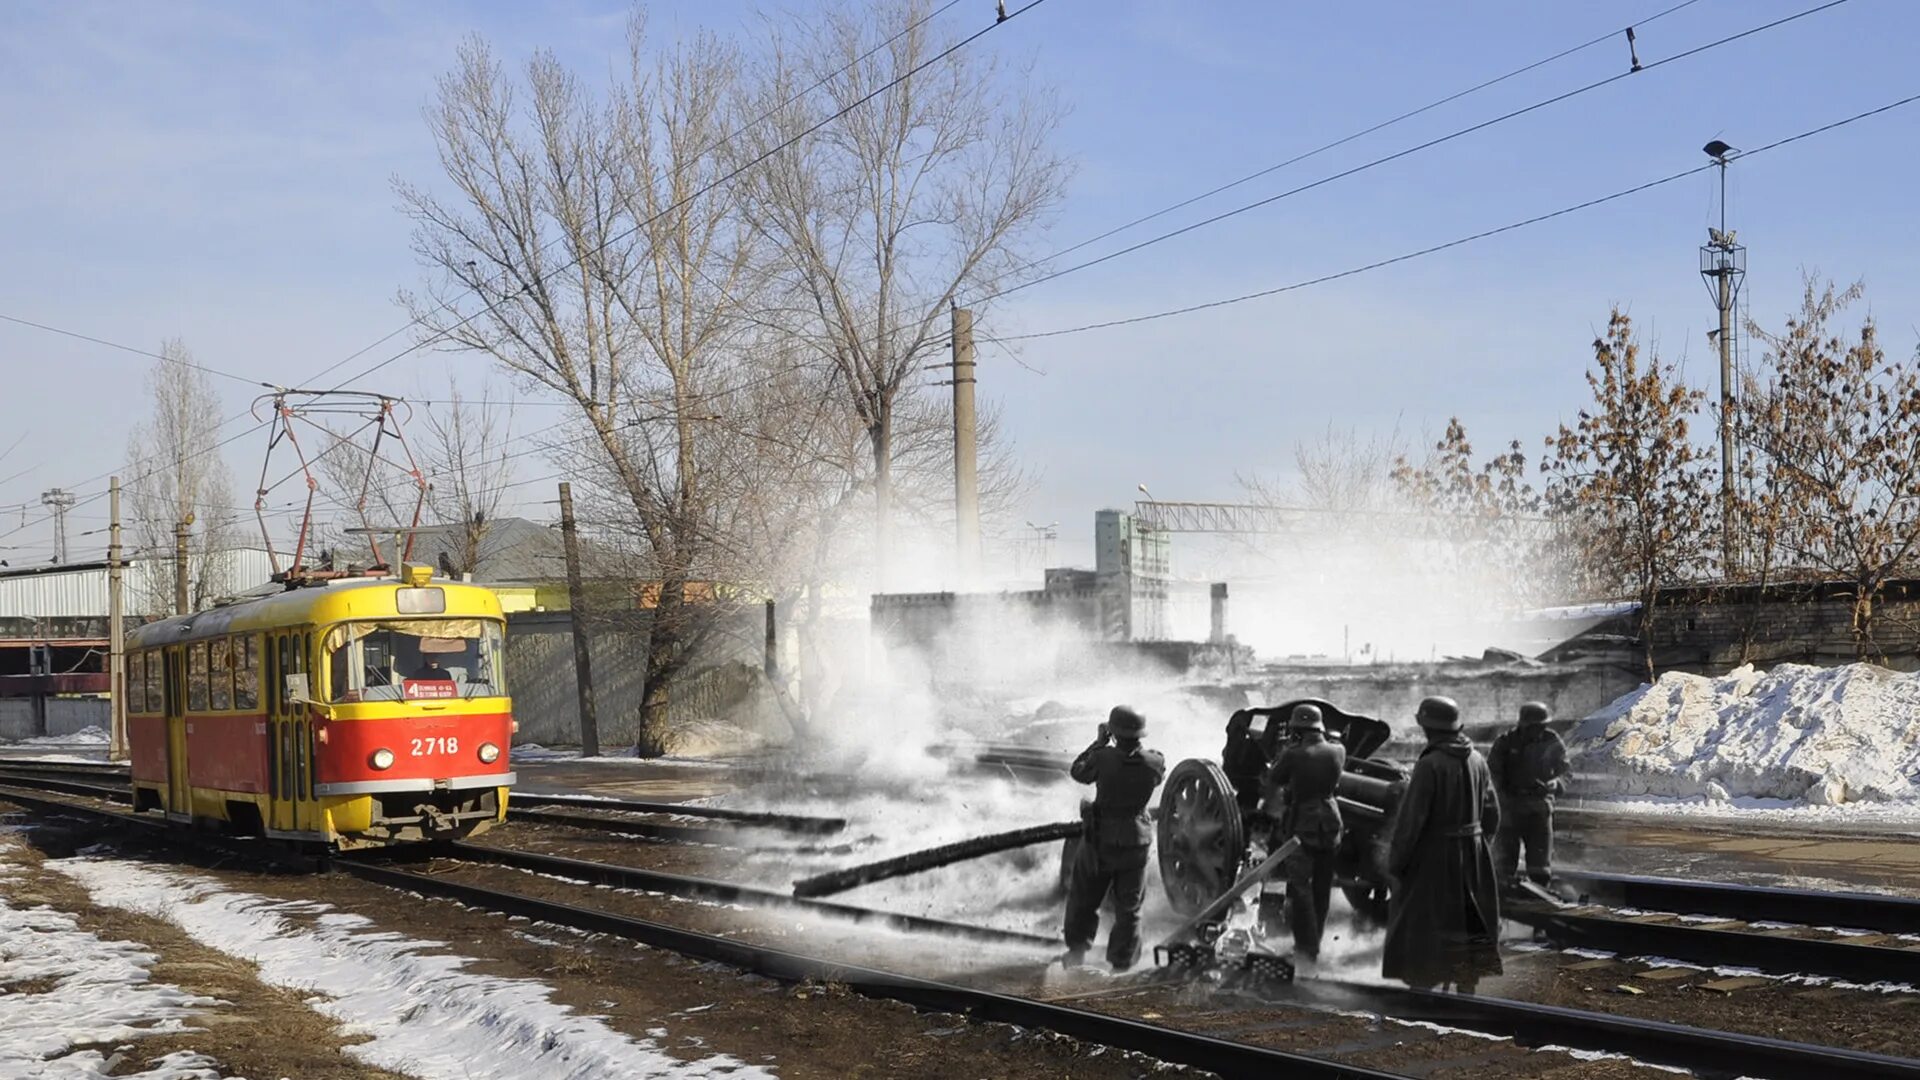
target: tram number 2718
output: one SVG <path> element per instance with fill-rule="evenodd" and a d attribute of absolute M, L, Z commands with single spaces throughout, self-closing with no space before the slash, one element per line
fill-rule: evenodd
<path fill-rule="evenodd" d="M 459 741 L 457 737 L 426 737 L 412 739 L 410 752 L 412 757 L 430 756 L 440 754 L 454 754 L 459 752 Z"/>

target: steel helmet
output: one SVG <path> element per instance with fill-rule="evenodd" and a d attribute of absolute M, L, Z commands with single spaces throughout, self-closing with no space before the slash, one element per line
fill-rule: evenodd
<path fill-rule="evenodd" d="M 1293 731 L 1326 731 L 1322 712 L 1316 705 L 1302 704 L 1294 707 L 1289 720 L 1289 728 Z"/>
<path fill-rule="evenodd" d="M 1146 724 L 1143 716 L 1129 706 L 1120 705 L 1112 708 L 1107 721 L 1108 729 L 1112 735 L 1137 738 L 1144 734 Z"/>
<path fill-rule="evenodd" d="M 1423 699 L 1416 713 L 1416 720 L 1423 729 L 1446 732 L 1456 732 L 1461 730 L 1462 723 L 1457 702 L 1447 696 L 1434 696 Z"/>
<path fill-rule="evenodd" d="M 1545 703 L 1534 701 L 1521 705 L 1519 711 L 1519 722 L 1523 725 L 1545 724 L 1550 716 L 1550 711 Z"/>

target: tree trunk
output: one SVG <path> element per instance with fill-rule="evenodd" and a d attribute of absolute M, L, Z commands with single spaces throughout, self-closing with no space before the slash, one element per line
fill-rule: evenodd
<path fill-rule="evenodd" d="M 1874 639 L 1874 597 L 1877 592 L 1877 584 L 1856 581 L 1856 592 L 1852 615 L 1852 629 L 1854 638 L 1856 659 L 1862 661 L 1877 661 L 1882 659 Z"/>
<path fill-rule="evenodd" d="M 890 410 L 886 410 L 869 430 L 874 460 L 875 528 L 875 573 L 874 588 L 876 592 L 885 591 L 889 586 L 892 504 L 891 467 L 892 459 Z"/>
<path fill-rule="evenodd" d="M 681 664 L 685 633 L 683 628 L 685 584 L 684 575 L 671 574 L 664 578 L 653 610 L 647 645 L 641 709 L 636 736 L 636 756 L 643 758 L 661 757 L 666 753 L 671 721 L 670 707 L 671 683 Z"/>
<path fill-rule="evenodd" d="M 1656 678 L 1654 656 L 1654 623 L 1656 590 L 1649 590 L 1642 593 L 1640 611 L 1638 621 L 1638 634 L 1642 648 L 1643 676 L 1650 685 Z"/>

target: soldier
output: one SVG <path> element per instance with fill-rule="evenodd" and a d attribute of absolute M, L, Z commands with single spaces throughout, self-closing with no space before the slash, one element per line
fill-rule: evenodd
<path fill-rule="evenodd" d="M 1499 897 L 1488 838 L 1499 828 L 1500 812 L 1488 764 L 1462 733 L 1458 704 L 1445 697 L 1429 697 L 1422 702 L 1415 717 L 1429 739 L 1401 798 L 1391 839 L 1388 868 L 1394 879 L 1382 974 L 1421 989 L 1452 984 L 1463 993 L 1472 994 L 1480 976 L 1501 973 L 1498 945 Z"/>
<path fill-rule="evenodd" d="M 1164 755 L 1140 746 L 1146 721 L 1130 707 L 1116 706 L 1098 730 L 1098 739 L 1076 758 L 1069 773 L 1076 782 L 1094 784 L 1097 790 L 1091 803 L 1081 803 L 1085 828 L 1070 872 L 1064 932 L 1067 966 L 1080 966 L 1098 933 L 1099 907 L 1110 890 L 1114 898 L 1114 923 L 1108 938 L 1107 957 L 1115 972 L 1130 969 L 1140 958 L 1139 920 L 1152 833 L 1146 806 L 1165 774 Z"/>
<path fill-rule="evenodd" d="M 1488 761 L 1502 806 L 1496 849 L 1498 872 L 1503 883 L 1516 883 L 1520 849 L 1524 844 L 1528 879 L 1544 887 L 1550 883 L 1553 799 L 1560 791 L 1562 778 L 1569 773 L 1565 746 L 1559 735 L 1546 726 L 1550 713 L 1544 703 L 1530 701 L 1519 708 L 1519 726 L 1495 739 Z"/>
<path fill-rule="evenodd" d="M 1316 961 L 1330 904 L 1335 858 L 1344 825 L 1335 796 L 1346 758 L 1345 747 L 1328 740 L 1321 710 L 1312 704 L 1296 705 L 1289 720 L 1290 743 L 1281 752 L 1265 777 L 1266 812 L 1279 820 L 1272 838 L 1277 845 L 1289 838 L 1299 839 L 1301 847 L 1285 861 L 1287 905 L 1296 955 Z"/>

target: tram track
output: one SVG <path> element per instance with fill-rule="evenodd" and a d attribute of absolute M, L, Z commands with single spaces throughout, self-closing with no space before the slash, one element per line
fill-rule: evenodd
<path fill-rule="evenodd" d="M 1163 980 L 1142 980 L 1160 1023 L 1024 994 L 928 979 L 786 950 L 639 917 L 418 871 L 397 860 L 356 856 L 332 860 L 335 868 L 370 882 L 593 933 L 611 934 L 786 981 L 813 979 L 841 983 L 862 994 L 985 1020 L 1035 1027 L 1233 1076 L 1281 1071 L 1295 1077 L 1364 1077 L 1398 1075 L 1177 1026 L 1187 1014 L 1175 1001 L 1182 987 Z M 1400 1022 L 1469 1029 L 1512 1038 L 1521 1046 L 1555 1045 L 1627 1055 L 1639 1060 L 1718 1075 L 1867 1077 L 1920 1075 L 1920 1061 L 1524 1002 L 1410 991 L 1311 978 L 1280 991 L 1275 1000 L 1325 1010 L 1362 1010 Z M 703 900 L 717 905 L 746 904 L 790 911 L 806 909 L 861 925 L 1034 946 L 1038 937 L 798 898 L 751 886 L 464 843 L 440 852 L 462 861 L 486 863 L 576 881 Z M 1 791 L 0 796 L 37 804 L 40 809 L 102 818 L 165 836 L 173 833 L 155 819 L 143 820 L 123 811 Z M 1347 1053 L 1431 1036 L 1418 1030 L 1339 1044 L 1326 1052 Z M 1243 1018 L 1246 1039 L 1286 1027 L 1311 1028 L 1313 1017 L 1281 1022 L 1270 1016 Z M 1118 987 L 1107 997 L 1125 997 L 1129 991 Z"/>

